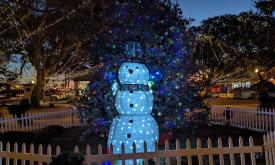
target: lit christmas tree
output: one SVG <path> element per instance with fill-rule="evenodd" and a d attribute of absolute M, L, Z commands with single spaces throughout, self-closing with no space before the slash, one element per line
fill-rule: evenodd
<path fill-rule="evenodd" d="M 117 1 L 113 9 L 113 13 L 107 20 L 108 24 L 112 27 L 109 31 L 96 37 L 96 42 L 93 46 L 93 50 L 95 50 L 101 55 L 100 60 L 102 67 L 100 70 L 101 80 L 90 83 L 82 99 L 85 106 L 80 110 L 83 121 L 90 121 L 92 130 L 101 130 L 107 126 L 117 114 L 113 96 L 111 90 L 112 82 L 118 82 L 117 72 L 122 63 L 126 61 L 141 63 L 145 64 L 149 71 L 149 85 L 153 92 L 154 97 L 152 114 L 160 124 L 160 129 L 170 129 L 177 128 L 185 123 L 184 113 L 200 108 L 204 105 L 198 94 L 199 89 L 196 85 L 188 83 L 188 76 L 195 71 L 194 65 L 188 59 L 193 42 L 189 41 L 186 32 L 186 28 L 188 21 L 182 18 L 179 7 L 168 2 L 138 0 L 128 0 L 123 2 Z"/>

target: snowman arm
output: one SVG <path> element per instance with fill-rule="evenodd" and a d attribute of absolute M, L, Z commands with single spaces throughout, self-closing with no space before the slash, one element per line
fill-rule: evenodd
<path fill-rule="evenodd" d="M 113 96 L 116 95 L 116 94 L 119 89 L 119 84 L 115 81 L 112 85 L 111 89 L 112 91 Z"/>

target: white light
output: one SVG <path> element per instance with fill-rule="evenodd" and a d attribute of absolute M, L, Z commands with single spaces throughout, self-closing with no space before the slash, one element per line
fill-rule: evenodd
<path fill-rule="evenodd" d="M 118 90 L 116 96 L 115 103 L 120 117 L 116 117 L 114 120 L 110 130 L 110 135 L 108 141 L 108 145 L 113 144 L 114 148 L 121 148 L 120 144 L 124 142 L 125 148 L 125 153 L 132 153 L 132 145 L 135 141 L 137 148 L 137 152 L 144 152 L 143 144 L 144 140 L 147 144 L 147 151 L 154 151 L 154 144 L 158 137 L 158 131 L 157 124 L 153 117 L 149 114 L 152 112 L 153 98 L 153 90 L 145 91 L 134 91 L 132 94 L 128 91 L 122 91 Z M 119 69 L 118 78 L 121 84 L 148 84 L 149 80 L 149 72 L 145 65 L 142 64 L 126 62 L 127 63 L 123 63 Z M 129 74 L 128 69 L 134 70 L 134 74 Z M 114 151 L 115 154 L 121 153 L 121 150 Z M 135 106 L 128 106 L 132 104 Z M 131 136 L 127 135 L 130 134 Z M 138 69 L 135 68 L 138 67 Z"/>

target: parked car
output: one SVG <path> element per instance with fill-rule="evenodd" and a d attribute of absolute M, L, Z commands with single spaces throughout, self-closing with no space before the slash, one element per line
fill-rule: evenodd
<path fill-rule="evenodd" d="M 4 98 L 15 97 L 19 94 L 22 94 L 23 93 L 22 90 L 20 90 L 12 89 L 8 91 L 6 90 L 2 90 L 0 93 L 0 98 Z"/>

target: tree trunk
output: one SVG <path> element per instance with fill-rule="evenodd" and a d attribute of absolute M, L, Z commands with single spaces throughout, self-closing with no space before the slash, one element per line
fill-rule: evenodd
<path fill-rule="evenodd" d="M 37 72 L 36 83 L 33 89 L 31 99 L 31 104 L 34 106 L 40 106 L 40 100 L 43 100 L 44 94 L 45 79 L 44 76 L 45 74 L 43 73 L 43 69 L 39 69 L 38 67 Z"/>
<path fill-rule="evenodd" d="M 6 98 L 9 99 L 11 94 L 11 85 L 7 83 L 6 84 Z"/>

